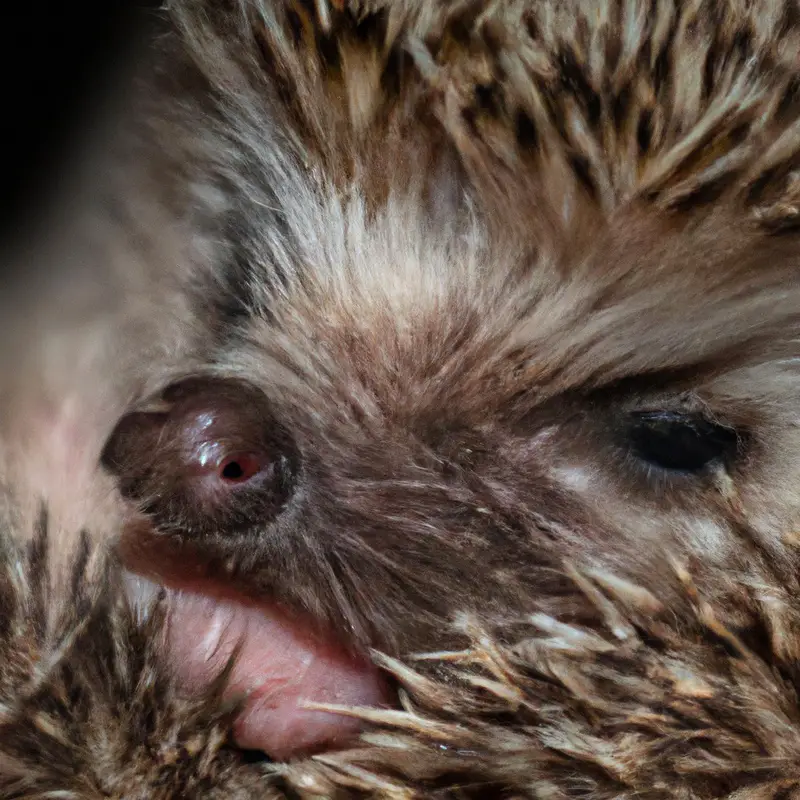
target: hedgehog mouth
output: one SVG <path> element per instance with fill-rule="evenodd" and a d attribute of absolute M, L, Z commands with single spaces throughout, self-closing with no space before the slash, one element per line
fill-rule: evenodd
<path fill-rule="evenodd" d="M 388 687 L 380 673 L 367 659 L 354 656 L 336 641 L 322 637 L 305 622 L 267 605 L 255 604 L 222 587 L 204 582 L 178 583 L 155 582 L 129 571 L 126 576 L 130 596 L 137 608 L 146 609 L 163 586 L 167 613 L 166 641 L 180 689 L 190 695 L 199 694 L 218 676 L 235 654 L 224 697 L 243 699 L 242 707 L 232 732 L 233 743 L 242 750 L 259 752 L 274 760 L 285 760 L 343 746 L 357 735 L 360 725 L 357 718 L 307 707 L 319 704 L 353 707 L 387 707 Z"/>

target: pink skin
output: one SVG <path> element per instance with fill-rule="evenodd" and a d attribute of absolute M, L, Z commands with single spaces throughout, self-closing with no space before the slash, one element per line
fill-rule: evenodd
<path fill-rule="evenodd" d="M 305 710 L 299 706 L 305 701 L 368 706 L 385 705 L 390 695 L 378 671 L 367 662 L 349 657 L 340 646 L 313 636 L 306 626 L 274 609 L 257 607 L 231 595 L 220 596 L 203 581 L 171 580 L 169 640 L 179 678 L 188 691 L 197 691 L 217 673 L 240 640 L 243 646 L 227 692 L 232 696 L 245 695 L 244 710 L 233 732 L 238 746 L 262 751 L 279 760 L 341 745 L 358 733 L 359 721 L 343 716 Z M 95 336 L 94 328 L 49 336 L 45 349 L 17 381 L 5 414 L 7 431 L 0 454 L 0 469 L 26 499 L 29 493 L 32 519 L 38 512 L 40 497 L 46 495 L 54 529 L 65 538 L 71 530 L 112 528 L 109 520 L 121 514 L 113 489 L 113 480 L 96 469 L 97 456 L 124 404 L 110 386 L 103 392 L 93 378 L 106 363 L 105 338 Z M 248 436 L 242 436 L 244 447 L 230 452 L 220 446 L 212 451 L 218 457 L 203 461 L 209 450 L 187 448 L 184 467 L 207 488 L 213 474 L 220 479 L 210 495 L 216 497 L 258 475 L 265 463 L 262 452 L 247 452 Z M 185 425 L 187 442 L 216 446 L 216 425 L 222 425 L 222 435 L 228 432 L 224 403 L 221 422 L 200 430 L 188 410 Z M 156 589 L 149 581 L 131 577 L 132 594 L 144 600 Z M 229 479 L 222 474 L 232 458 L 239 463 L 242 472 Z M 63 538 L 56 549 L 65 558 L 72 552 Z M 154 564 L 144 559 L 140 570 L 152 576 Z M 192 571 L 191 565 L 180 564 L 184 576 Z M 142 540 L 140 530 L 128 538 Z M 161 584 L 162 576 L 152 578 Z"/>
<path fill-rule="evenodd" d="M 237 599 L 220 598 L 192 590 L 169 589 L 168 594 L 169 622 L 169 640 L 179 679 L 189 692 L 198 691 L 218 673 L 240 643 L 241 648 L 226 694 L 245 697 L 244 709 L 234 728 L 235 743 L 240 747 L 264 752 L 274 759 L 282 760 L 341 745 L 356 734 L 360 727 L 359 721 L 349 717 L 301 708 L 304 702 L 327 703 L 351 706 L 385 706 L 388 698 L 387 688 L 378 671 L 367 662 L 347 655 L 342 648 L 313 636 L 301 623 L 273 609 L 259 607 Z M 141 595 L 144 582 L 135 577 L 135 593 Z"/>
<path fill-rule="evenodd" d="M 233 732 L 237 744 L 243 748 L 263 751 L 273 758 L 284 759 L 340 745 L 359 731 L 359 721 L 347 716 L 303 709 L 304 702 L 354 706 L 384 705 L 389 694 L 379 672 L 368 661 L 351 657 L 334 641 L 313 634 L 305 622 L 269 604 L 256 604 L 240 597 L 232 587 L 213 583 L 179 550 L 170 554 L 163 551 L 169 544 L 151 535 L 144 520 L 141 531 L 129 526 L 119 547 L 125 564 L 135 572 L 154 576 L 154 580 L 168 587 L 168 641 L 181 685 L 190 693 L 198 692 L 224 668 L 237 647 L 241 646 L 227 689 L 228 696 L 244 698 L 244 707 Z M 164 409 L 130 415 L 122 441 L 121 460 L 141 458 L 150 448 L 160 446 L 167 464 L 176 471 L 180 486 L 198 505 L 212 508 L 236 502 L 236 493 L 254 481 L 268 483 L 275 478 L 275 456 L 280 444 L 264 441 L 264 420 L 250 395 L 226 387 L 185 385 L 174 390 Z M 135 591 L 153 592 L 153 584 L 134 578 L 141 585 Z"/>

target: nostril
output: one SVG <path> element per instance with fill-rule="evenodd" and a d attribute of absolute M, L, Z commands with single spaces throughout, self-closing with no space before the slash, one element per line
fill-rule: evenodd
<path fill-rule="evenodd" d="M 238 461 L 229 461 L 222 467 L 221 476 L 227 480 L 232 481 L 240 481 L 245 473 L 243 468 Z"/>
<path fill-rule="evenodd" d="M 252 453 L 239 453 L 228 457 L 221 463 L 219 470 L 219 474 L 222 479 L 229 483 L 242 483 L 248 481 L 262 471 L 265 465 L 264 459 Z"/>

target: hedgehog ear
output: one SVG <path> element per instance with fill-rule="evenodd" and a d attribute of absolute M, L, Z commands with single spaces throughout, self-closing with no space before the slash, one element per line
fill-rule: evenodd
<path fill-rule="evenodd" d="M 103 449 L 100 463 L 117 478 L 123 496 L 136 502 L 170 528 L 190 527 L 194 531 L 205 527 L 233 523 L 251 523 L 272 513 L 285 501 L 289 487 L 288 472 L 295 459 L 290 439 L 272 417 L 266 397 L 258 390 L 243 382 L 206 378 L 193 378 L 170 386 L 159 395 L 120 420 Z"/>

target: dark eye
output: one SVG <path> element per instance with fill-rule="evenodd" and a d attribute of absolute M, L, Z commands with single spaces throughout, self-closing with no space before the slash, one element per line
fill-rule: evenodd
<path fill-rule="evenodd" d="M 736 454 L 739 444 L 739 438 L 735 430 L 711 421 L 700 415 L 684 414 L 677 412 L 657 411 L 653 412 L 637 412 L 630 415 L 630 424 L 627 430 L 628 443 L 635 456 L 651 465 L 667 470 L 688 473 L 696 473 L 713 464 L 727 461 Z"/>

